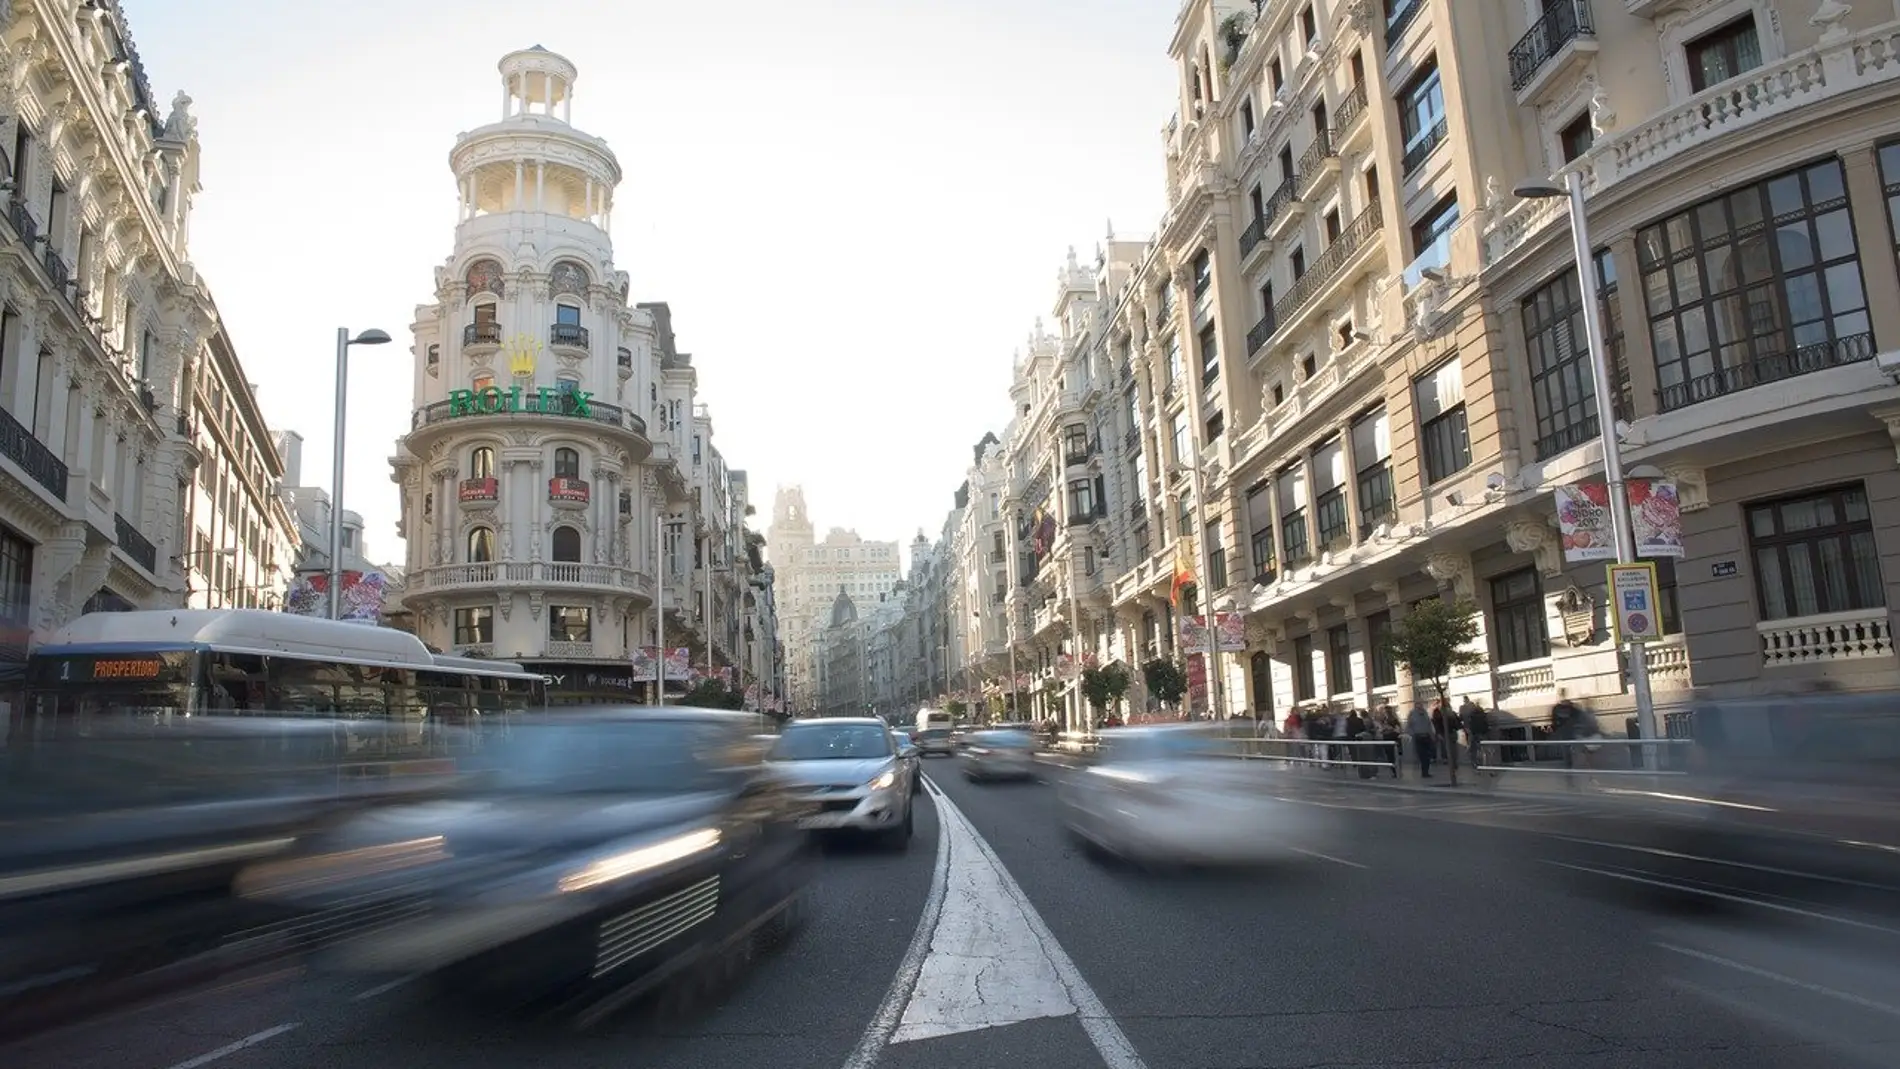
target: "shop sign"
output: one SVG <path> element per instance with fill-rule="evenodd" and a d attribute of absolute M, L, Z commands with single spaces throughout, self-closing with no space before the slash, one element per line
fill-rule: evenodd
<path fill-rule="evenodd" d="M 497 386 L 490 386 L 479 390 L 463 389 L 450 390 L 448 397 L 450 418 L 472 415 L 530 413 L 592 418 L 591 392 L 544 386 L 527 389 L 519 385 L 504 389 Z"/>
<path fill-rule="evenodd" d="M 549 500 L 557 502 L 586 503 L 590 501 L 590 487 L 587 482 L 579 479 L 564 477 L 554 477 L 549 480 Z"/>

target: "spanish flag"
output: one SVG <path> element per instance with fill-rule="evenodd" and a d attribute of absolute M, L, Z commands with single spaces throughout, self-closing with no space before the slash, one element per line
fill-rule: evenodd
<path fill-rule="evenodd" d="M 1176 558 L 1174 574 L 1170 592 L 1170 604 L 1178 606 L 1182 589 L 1195 583 L 1193 561 L 1194 557 L 1192 542 L 1190 536 L 1181 536 L 1176 539 Z"/>

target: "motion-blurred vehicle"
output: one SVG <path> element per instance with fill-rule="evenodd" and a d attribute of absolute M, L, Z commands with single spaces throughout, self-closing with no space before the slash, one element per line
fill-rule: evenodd
<path fill-rule="evenodd" d="M 907 731 L 893 731 L 893 738 L 896 745 L 899 758 L 907 767 L 910 777 L 910 790 L 913 795 L 921 790 L 922 777 L 921 770 L 921 755 Z"/>
<path fill-rule="evenodd" d="M 1035 746 L 1033 737 L 1026 730 L 980 730 L 970 734 L 961 752 L 964 776 L 972 781 L 1019 780 L 1033 778 L 1035 774 L 1034 754 Z"/>
<path fill-rule="evenodd" d="M 248 900 L 287 904 L 320 918 L 373 913 L 383 921 L 374 936 L 345 941 L 318 957 L 323 968 L 349 972 L 430 975 L 462 992 L 561 1005 L 609 992 L 617 1004 L 680 974 L 730 967 L 762 932 L 784 930 L 798 920 L 814 864 L 809 838 L 796 824 L 802 808 L 766 768 L 746 714 L 663 707 L 550 715 L 464 763 L 480 771 L 456 797 L 368 813 L 304 844 L 294 855 L 253 864 L 240 875 L 236 887 Z"/>
<path fill-rule="evenodd" d="M 803 820 L 803 826 L 813 830 L 858 832 L 877 837 L 885 846 L 900 850 L 907 848 L 913 832 L 913 770 L 900 755 L 891 729 L 878 718 L 822 718 L 795 721 L 785 726 L 767 758 L 772 768 L 816 809 Z"/>
<path fill-rule="evenodd" d="M 247 864 L 280 855 L 373 805 L 429 795 L 447 787 L 452 761 L 379 759 L 408 749 L 406 727 L 385 722 L 283 717 L 144 717 L 101 713 L 84 719 L 46 718 L 12 735 L 0 757 L 0 812 L 5 812 L 5 834 L 0 836 L 0 1035 L 17 1035 L 195 986 L 296 953 L 321 933 L 289 911 L 232 897 L 232 880 Z M 330 930 L 342 933 L 358 918 L 339 917 Z"/>
<path fill-rule="evenodd" d="M 1577 795 L 1576 807 L 1586 815 L 1553 844 L 1554 858 L 1585 883 L 1680 902 L 1737 893 L 1815 902 L 1844 901 L 1893 916 L 1900 914 L 1900 724 L 1889 695 L 1834 692 L 1733 700 L 1703 705 L 1695 710 L 1693 747 L 1659 747 L 1662 766 L 1681 775 L 1604 777 L 1593 790 Z"/>
<path fill-rule="evenodd" d="M 920 730 L 913 737 L 913 742 L 922 757 L 940 756 L 954 756 L 958 751 L 958 740 L 954 729 L 946 727 Z"/>
<path fill-rule="evenodd" d="M 1059 797 L 1069 830 L 1097 850 L 1143 864 L 1251 864 L 1304 857 L 1325 850 L 1338 831 L 1330 810 L 1280 800 L 1283 772 L 1231 756 L 1230 743 L 1217 729 L 1199 723 L 1119 729 L 1104 739 L 1099 761 L 1061 782 Z"/>

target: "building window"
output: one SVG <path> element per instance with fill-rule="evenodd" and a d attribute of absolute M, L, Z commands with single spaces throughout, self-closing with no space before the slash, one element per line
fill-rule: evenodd
<path fill-rule="evenodd" d="M 1692 90 L 1697 93 L 1761 66 L 1762 59 L 1758 34 L 1753 15 L 1750 14 L 1689 42 L 1685 47 Z"/>
<path fill-rule="evenodd" d="M 454 646 L 486 645 L 493 642 L 493 609 L 487 607 L 457 608 L 454 615 Z"/>
<path fill-rule="evenodd" d="M 1675 558 L 1664 557 L 1649 561 L 1656 567 L 1659 599 L 1659 613 L 1662 633 L 1666 635 L 1681 634 L 1682 629 Z"/>
<path fill-rule="evenodd" d="M 1183 411 L 1175 414 L 1171 420 L 1171 435 L 1172 461 L 1178 465 L 1186 464 L 1192 456 L 1187 414 Z"/>
<path fill-rule="evenodd" d="M 1250 656 L 1249 663 L 1251 688 L 1251 707 L 1254 712 L 1267 715 L 1270 720 L 1274 710 L 1274 705 L 1272 697 L 1272 664 L 1270 656 L 1264 652 L 1255 652 Z"/>
<path fill-rule="evenodd" d="M 1510 664 L 1544 658 L 1550 655 L 1549 638 L 1540 581 L 1534 568 L 1526 568 L 1490 580 L 1494 638 L 1498 664 Z"/>
<path fill-rule="evenodd" d="M 591 643 L 591 611 L 590 607 L 553 605 L 548 608 L 549 620 L 549 640 L 556 642 Z"/>
<path fill-rule="evenodd" d="M 579 326 L 581 322 L 581 309 L 577 306 L 565 304 L 557 304 L 555 324 L 563 326 Z"/>
<path fill-rule="evenodd" d="M 440 362 L 440 344 L 432 344 L 427 347 L 426 354 L 426 366 L 430 368 L 435 368 L 439 366 Z"/>
<path fill-rule="evenodd" d="M 1330 695 L 1349 694 L 1352 689 L 1351 641 L 1349 627 L 1343 624 L 1327 629 L 1327 675 Z"/>
<path fill-rule="evenodd" d="M 466 555 L 467 562 L 472 564 L 487 563 L 495 561 L 495 539 L 493 530 L 486 527 L 474 527 L 467 536 Z"/>
<path fill-rule="evenodd" d="M 1218 591 L 1226 588 L 1229 582 L 1225 547 L 1220 520 L 1215 520 L 1205 524 L 1204 535 L 1208 561 L 1209 583 L 1210 591 Z"/>
<path fill-rule="evenodd" d="M 551 558 L 554 562 L 565 563 L 577 563 L 581 561 L 581 535 L 577 528 L 567 525 L 555 527 L 551 539 Z"/>
<path fill-rule="evenodd" d="M 1422 166 L 1448 132 L 1445 103 L 1439 71 L 1435 59 L 1428 60 L 1399 95 L 1397 101 L 1404 147 L 1402 166 L 1403 173 L 1409 176 Z"/>
<path fill-rule="evenodd" d="M 577 450 L 565 447 L 555 449 L 554 460 L 554 474 L 555 478 L 580 479 L 580 460 Z"/>
<path fill-rule="evenodd" d="M 1390 458 L 1391 452 L 1389 425 L 1385 411 L 1381 410 L 1363 415 L 1354 422 L 1351 429 L 1357 501 L 1362 538 L 1368 537 L 1372 529 L 1393 519 L 1396 513 L 1394 485 Z"/>
<path fill-rule="evenodd" d="M 31 587 L 34 564 L 34 546 L 8 529 L 0 529 L 0 655 L 17 661 L 24 659 L 31 629 Z"/>
<path fill-rule="evenodd" d="M 492 447 L 480 446 L 471 451 L 468 478 L 475 479 L 486 479 L 495 478 L 495 456 Z"/>
<path fill-rule="evenodd" d="M 1193 277 L 1193 294 L 1196 299 L 1204 295 L 1211 286 L 1212 276 L 1212 263 L 1210 251 L 1202 249 L 1196 253 L 1191 262 Z"/>
<path fill-rule="evenodd" d="M 1638 232 L 1637 247 L 1657 365 L 1660 409 L 1669 411 L 1736 391 L 1871 358 L 1873 342 L 1841 162 L 1833 158 L 1731 191 Z"/>
<path fill-rule="evenodd" d="M 1854 485 L 1746 507 L 1749 534 L 1762 621 L 1882 608 L 1886 603 L 1876 544 L 1865 488 Z"/>
<path fill-rule="evenodd" d="M 1272 508 L 1272 486 L 1264 480 L 1248 490 L 1246 501 L 1248 528 L 1250 535 L 1250 555 L 1255 583 L 1267 583 L 1273 581 L 1277 574 L 1274 526 Z"/>
<path fill-rule="evenodd" d="M 1166 341 L 1165 358 L 1166 386 L 1170 388 L 1182 378 L 1183 368 L 1179 338 L 1170 331 Z"/>
<path fill-rule="evenodd" d="M 1464 383 L 1460 361 L 1455 356 L 1415 381 L 1417 415 L 1427 483 L 1434 484 L 1454 475 L 1471 465 L 1471 455 L 1464 395 Z"/>
<path fill-rule="evenodd" d="M 1294 639 L 1292 645 L 1292 654 L 1296 701 L 1304 702 L 1314 700 L 1317 696 L 1313 659 L 1314 645 L 1313 639 L 1309 634 Z"/>
<path fill-rule="evenodd" d="M 1086 479 L 1069 481 L 1068 493 L 1069 519 L 1073 522 L 1082 521 L 1092 517 L 1095 511 L 1095 506 L 1092 483 Z"/>
<path fill-rule="evenodd" d="M 491 372 L 484 370 L 474 374 L 471 380 L 472 389 L 478 393 L 496 386 L 497 382 L 495 375 Z"/>
<path fill-rule="evenodd" d="M 1561 156 L 1565 163 L 1573 162 L 1582 156 L 1594 146 L 1595 131 L 1590 112 L 1586 109 L 1560 131 L 1558 137 Z"/>
<path fill-rule="evenodd" d="M 1224 413 L 1217 409 L 1207 419 L 1204 425 L 1204 440 L 1210 442 L 1218 441 L 1224 432 Z"/>
<path fill-rule="evenodd" d="M 1460 219 L 1460 208 L 1454 193 L 1442 200 L 1411 226 L 1410 235 L 1414 258 L 1404 271 L 1404 282 L 1409 287 L 1417 287 L 1425 271 L 1444 271 L 1450 260 L 1452 233 Z"/>
<path fill-rule="evenodd" d="M 1298 16 L 1300 29 L 1304 43 L 1309 49 L 1318 43 L 1319 36 L 1316 15 L 1312 5 L 1308 4 L 1301 9 Z"/>
<path fill-rule="evenodd" d="M 150 330 L 144 330 L 141 336 L 138 363 L 139 370 L 138 375 L 141 382 L 149 382 L 149 378 L 158 349 L 158 336 Z"/>
<path fill-rule="evenodd" d="M 1900 141 L 1882 146 L 1877 154 L 1883 183 L 1890 227 L 1889 237 L 1895 242 L 1896 249 L 1900 251 Z"/>
<path fill-rule="evenodd" d="M 1372 687 L 1384 687 L 1395 686 L 1397 682 L 1396 663 L 1388 646 L 1394 634 L 1393 619 L 1389 611 L 1381 611 L 1366 618 L 1369 676 Z"/>
<path fill-rule="evenodd" d="M 1178 496 L 1177 536 L 1185 538 L 1192 534 L 1194 518 L 1193 513 L 1193 499 L 1184 492 Z"/>
<path fill-rule="evenodd" d="M 1540 462 L 1599 436 L 1594 375 L 1583 319 L 1583 300 L 1576 270 L 1569 267 L 1523 300 L 1521 307 L 1537 431 L 1535 454 Z M 1599 287 L 1606 271 L 1613 274 L 1612 259 L 1607 250 L 1596 255 Z M 1622 400 L 1629 386 L 1625 375 L 1614 398 L 1619 418 L 1629 418 Z M 1601 311 L 1606 319 L 1612 302 L 1605 299 Z"/>
<path fill-rule="evenodd" d="M 1217 339 L 1217 331 L 1214 323 L 1209 323 L 1198 334 L 1198 347 L 1201 364 L 1201 383 L 1204 388 L 1211 385 L 1218 380 L 1220 373 L 1220 356 Z"/>
<path fill-rule="evenodd" d="M 1072 462 L 1079 461 L 1087 457 L 1089 450 L 1089 437 L 1087 425 L 1081 424 L 1073 424 L 1066 427 L 1064 434 L 1065 440 L 1065 457 Z"/>
<path fill-rule="evenodd" d="M 1307 494 L 1306 476 L 1303 465 L 1298 464 L 1282 471 L 1277 478 L 1277 487 L 1280 545 L 1289 567 L 1296 567 L 1310 560 L 1311 550 L 1306 516 Z"/>
<path fill-rule="evenodd" d="M 1316 448 L 1312 456 L 1313 488 L 1315 500 L 1315 524 L 1318 542 L 1322 551 L 1338 548 L 1351 543 L 1351 531 L 1346 493 L 1346 465 L 1343 440 L 1335 438 Z"/>

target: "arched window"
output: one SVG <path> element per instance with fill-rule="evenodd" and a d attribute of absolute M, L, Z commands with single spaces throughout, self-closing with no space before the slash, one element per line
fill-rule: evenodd
<path fill-rule="evenodd" d="M 569 295 L 584 296 L 591 281 L 589 272 L 583 265 L 571 260 L 564 260 L 554 264 L 550 272 L 550 292 L 556 296 Z"/>
<path fill-rule="evenodd" d="M 504 297 L 506 288 L 502 266 L 498 261 L 491 258 L 482 258 L 471 263 L 465 273 L 465 281 L 470 294 L 492 294 L 498 297 Z M 491 309 L 491 319 L 493 304 L 486 306 Z"/>
<path fill-rule="evenodd" d="M 581 536 L 578 528 L 564 525 L 555 528 L 552 534 L 552 560 L 556 562 L 579 563 L 581 559 Z"/>
<path fill-rule="evenodd" d="M 571 448 L 563 447 L 556 449 L 554 461 L 554 474 L 557 478 L 580 479 L 580 458 L 578 452 Z"/>
<path fill-rule="evenodd" d="M 467 543 L 467 563 L 489 563 L 495 559 L 495 543 L 493 530 L 486 527 L 476 527 L 469 531 Z"/>
<path fill-rule="evenodd" d="M 495 458 L 493 448 L 486 446 L 478 446 L 470 453 L 469 473 L 468 477 L 472 479 L 490 479 L 495 477 Z"/>
<path fill-rule="evenodd" d="M 1255 711 L 1267 714 L 1268 719 L 1272 719 L 1273 707 L 1271 660 L 1266 652 L 1255 652 L 1250 659 L 1250 671 L 1252 687 L 1252 707 Z"/>
<path fill-rule="evenodd" d="M 564 396 L 570 396 L 580 389 L 580 381 L 578 377 L 567 375 L 557 376 L 556 383 L 556 389 Z"/>

